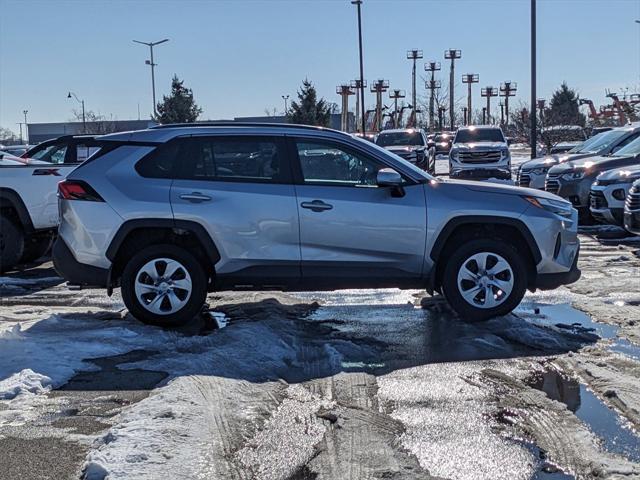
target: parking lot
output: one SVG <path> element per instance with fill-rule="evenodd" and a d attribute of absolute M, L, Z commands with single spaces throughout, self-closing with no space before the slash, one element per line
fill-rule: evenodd
<path fill-rule="evenodd" d="M 117 291 L 110 299 L 100 290 L 69 291 L 48 262 L 4 275 L 0 280 L 0 378 L 0 448 L 5 478 L 89 478 L 346 478 L 494 478 L 499 479 L 640 478 L 640 393 L 637 387 L 640 368 L 640 296 L 637 281 L 640 270 L 640 244 L 633 240 L 597 240 L 603 229 L 591 228 L 582 231 L 581 280 L 552 292 L 529 293 L 514 314 L 477 324 L 462 323 L 439 297 L 429 297 L 422 291 L 381 290 L 316 292 L 295 295 L 269 292 L 209 294 L 209 311 L 178 331 L 146 327 L 127 315 Z"/>

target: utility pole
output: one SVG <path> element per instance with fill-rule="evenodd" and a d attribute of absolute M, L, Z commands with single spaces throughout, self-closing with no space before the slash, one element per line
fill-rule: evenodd
<path fill-rule="evenodd" d="M 461 58 L 461 50 L 451 49 L 445 50 L 445 59 L 451 59 L 450 69 L 449 102 L 450 128 L 453 130 L 455 121 L 454 102 L 454 68 L 455 60 Z"/>
<path fill-rule="evenodd" d="M 435 72 L 441 70 L 441 66 L 440 62 L 430 61 L 424 65 L 424 70 L 431 73 L 430 79 L 425 84 L 426 89 L 430 90 L 429 111 L 429 128 L 432 132 L 434 129 L 434 104 L 435 90 L 441 87 L 440 82 L 435 80 Z"/>
<path fill-rule="evenodd" d="M 412 104 L 415 112 L 417 108 L 416 91 L 416 59 L 423 59 L 423 51 L 421 50 L 414 49 L 407 51 L 407 59 L 413 60 L 412 61 Z"/>
<path fill-rule="evenodd" d="M 370 91 L 376 94 L 376 125 L 374 125 L 374 130 L 379 132 L 382 128 L 382 94 L 388 90 L 389 86 L 389 81 L 380 79 L 373 83 L 370 87 Z"/>
<path fill-rule="evenodd" d="M 463 117 L 464 123 L 465 125 L 469 125 L 470 123 L 468 116 L 468 107 L 462 107 Z"/>
<path fill-rule="evenodd" d="M 530 16 L 531 26 L 531 80 L 530 127 L 531 157 L 532 159 L 536 157 L 537 149 L 536 101 L 537 98 L 536 85 L 536 16 L 536 0 L 531 0 L 531 12 Z"/>
<path fill-rule="evenodd" d="M 482 123 L 485 124 L 487 123 L 486 119 L 487 111 L 487 107 L 482 107 Z"/>
<path fill-rule="evenodd" d="M 471 123 L 472 107 L 472 83 L 479 83 L 479 75 L 472 73 L 462 74 L 462 80 L 463 84 L 468 84 L 468 92 L 467 105 L 468 115 L 466 124 L 468 125 Z"/>
<path fill-rule="evenodd" d="M 361 107 L 361 95 L 364 96 L 364 90 L 367 86 L 366 80 L 361 81 L 360 79 L 352 80 L 351 79 L 350 86 L 356 93 L 356 110 L 355 115 L 356 131 L 362 130 L 363 136 L 365 132 L 363 129 L 365 128 L 364 123 L 360 122 L 360 112 L 362 107 L 362 119 L 365 119 L 364 109 L 365 110 L 364 103 Z M 357 125 L 360 124 L 360 127 Z"/>
<path fill-rule="evenodd" d="M 157 115 L 156 105 L 155 81 L 154 68 L 158 65 L 154 63 L 153 47 L 155 46 L 169 41 L 169 39 L 165 39 L 155 42 L 146 42 L 135 40 L 133 42 L 145 45 L 150 48 L 150 60 L 146 60 L 145 63 L 151 67 L 152 93 L 153 108 L 152 111 L 154 115 Z"/>
<path fill-rule="evenodd" d="M 349 132 L 348 111 L 348 100 L 349 96 L 355 93 L 351 88 L 350 84 L 343 84 L 336 87 L 336 93 L 341 96 L 342 103 L 341 120 L 341 130 L 345 132 Z"/>
<path fill-rule="evenodd" d="M 23 110 L 24 119 L 25 131 L 25 144 L 28 144 L 29 136 L 27 118 L 28 110 L 24 109 L 26 110 Z"/>
<path fill-rule="evenodd" d="M 359 68 L 361 89 L 360 92 L 360 102 L 362 106 L 362 110 L 363 112 L 361 122 L 362 133 L 364 136 L 366 129 L 366 121 L 364 112 L 365 108 L 364 103 L 364 88 L 366 87 L 364 79 L 363 60 L 363 49 L 362 34 L 361 11 L 362 0 L 351 0 L 351 3 L 357 6 L 357 20 L 358 26 L 359 48 Z"/>
<path fill-rule="evenodd" d="M 398 99 L 407 97 L 404 90 L 395 89 L 390 92 L 389 98 L 394 100 L 394 128 L 400 128 L 399 122 L 398 113 Z"/>
<path fill-rule="evenodd" d="M 481 89 L 481 96 L 486 97 L 487 101 L 486 108 L 486 117 L 487 115 L 486 122 L 483 117 L 483 123 L 487 124 L 491 122 L 491 107 L 490 105 L 491 97 L 495 97 L 498 96 L 498 90 L 494 87 L 488 86 Z"/>
<path fill-rule="evenodd" d="M 504 107 L 506 119 L 506 125 L 503 119 L 502 123 L 508 127 L 509 121 L 509 97 L 515 96 L 517 89 L 517 83 L 510 81 L 504 81 L 500 86 L 500 96 L 504 97 Z"/>
<path fill-rule="evenodd" d="M 288 99 L 291 97 L 288 95 L 281 95 L 281 96 L 284 101 L 284 113 L 286 117 L 288 114 Z"/>

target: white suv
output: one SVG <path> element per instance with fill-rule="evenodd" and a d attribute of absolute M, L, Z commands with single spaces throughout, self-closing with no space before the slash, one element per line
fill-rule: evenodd
<path fill-rule="evenodd" d="M 500 127 L 491 126 L 465 126 L 457 130 L 449 155 L 450 174 L 451 178 L 462 178 L 485 179 L 490 178 L 511 179 L 511 157 L 507 141 Z"/>

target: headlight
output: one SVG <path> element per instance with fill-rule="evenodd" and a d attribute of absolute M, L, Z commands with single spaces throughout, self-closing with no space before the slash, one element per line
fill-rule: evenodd
<path fill-rule="evenodd" d="M 452 150 L 450 156 L 451 154 L 451 159 L 457 161 L 459 158 L 459 154 L 458 150 Z"/>
<path fill-rule="evenodd" d="M 549 169 L 542 167 L 538 168 L 535 168 L 530 171 L 531 174 L 538 175 L 542 175 L 547 173 Z"/>
<path fill-rule="evenodd" d="M 502 149 L 501 154 L 502 159 L 509 159 L 510 157 L 510 151 L 508 150 L 503 150 Z"/>
<path fill-rule="evenodd" d="M 569 218 L 572 216 L 573 209 L 571 204 L 569 202 L 562 200 L 554 200 L 545 198 L 525 196 L 523 198 L 533 205 L 537 207 L 558 215 Z"/>
<path fill-rule="evenodd" d="M 612 196 L 617 200 L 622 201 L 624 201 L 626 197 L 625 190 L 623 189 L 617 189 L 612 192 Z"/>
<path fill-rule="evenodd" d="M 568 173 L 561 175 L 562 180 L 570 181 L 582 179 L 585 175 L 586 173 L 585 169 L 580 171 L 576 171 L 569 173 Z"/>

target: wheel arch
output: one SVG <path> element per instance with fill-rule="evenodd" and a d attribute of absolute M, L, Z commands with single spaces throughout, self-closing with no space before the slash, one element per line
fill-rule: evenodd
<path fill-rule="evenodd" d="M 432 271 L 432 276 L 430 282 L 432 289 L 439 290 L 442 284 L 442 277 L 446 260 L 457 246 L 472 238 L 498 238 L 510 243 L 525 254 L 528 271 L 528 285 L 534 285 L 537 272 L 536 267 L 542 258 L 539 248 L 533 236 L 527 226 L 520 220 L 514 218 L 489 216 L 463 216 L 451 219 L 440 232 L 430 252 L 430 257 L 434 262 L 435 267 Z"/>
<path fill-rule="evenodd" d="M 3 187 L 0 187 L 0 211 L 4 211 L 6 209 L 12 212 L 26 233 L 30 233 L 34 231 L 33 222 L 26 206 L 18 193 L 11 189 Z"/>
<path fill-rule="evenodd" d="M 209 284 L 212 285 L 215 273 L 214 266 L 221 258 L 217 247 L 204 227 L 199 223 L 192 221 L 165 219 L 140 219 L 125 221 L 117 231 L 105 253 L 106 257 L 112 262 L 109 277 L 109 288 L 118 284 L 127 259 L 134 253 L 147 246 L 164 243 L 169 243 L 186 248 L 202 262 L 209 277 Z"/>

